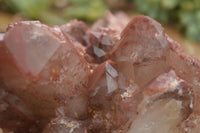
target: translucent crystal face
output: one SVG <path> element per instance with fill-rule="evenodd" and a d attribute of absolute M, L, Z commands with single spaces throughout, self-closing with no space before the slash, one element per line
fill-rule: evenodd
<path fill-rule="evenodd" d="M 179 133 L 177 129 L 178 125 L 182 118 L 181 116 L 182 102 L 174 99 L 170 99 L 172 100 L 162 100 L 155 103 L 151 106 L 143 109 L 139 114 L 132 124 L 128 132 L 129 133 L 162 133 Z"/>
<path fill-rule="evenodd" d="M 58 39 L 51 33 L 46 29 L 45 28 L 41 28 L 35 25 L 30 25 L 20 26 L 20 25 L 10 29 L 10 30 L 5 36 L 5 44 L 7 47 L 9 51 L 15 59 L 17 63 L 25 73 L 30 73 L 34 75 L 35 75 L 39 74 L 44 67 L 60 45 L 58 44 L 60 43 Z"/>
<path fill-rule="evenodd" d="M 93 48 L 94 54 L 98 57 L 102 57 L 106 55 L 106 53 L 101 49 L 95 46 L 93 46 Z"/>
<path fill-rule="evenodd" d="M 183 80 L 176 76 L 174 71 L 170 71 L 169 73 L 165 73 L 159 76 L 155 79 L 147 86 L 146 87 L 142 93 L 143 93 L 144 98 L 140 105 L 139 104 L 139 109 L 138 111 L 139 113 L 133 121 L 132 125 L 128 132 L 129 133 L 146 133 L 144 132 L 153 133 L 161 133 L 159 132 L 168 133 L 180 133 L 180 129 L 181 129 L 180 123 L 186 119 L 189 115 L 190 114 L 192 109 L 191 104 L 193 104 L 193 98 L 194 96 L 192 92 L 193 91 L 191 87 Z"/>
<path fill-rule="evenodd" d="M 200 98 L 200 63 L 195 59 L 184 54 L 180 47 L 165 34 L 163 28 L 160 24 L 148 17 L 142 16 L 137 16 L 127 25 L 129 18 L 128 19 L 121 14 L 113 15 L 107 12 L 104 20 L 100 20 L 89 29 L 85 23 L 75 20 L 71 21 L 67 24 L 60 27 L 57 26 L 49 27 L 37 22 L 26 21 L 9 25 L 8 30 L 5 34 L 0 34 L 0 128 L 9 129 L 17 133 L 25 133 L 29 132 L 34 133 L 143 133 L 198 133 L 200 120 L 199 116 L 200 112 L 199 104 Z"/>
<path fill-rule="evenodd" d="M 106 71 L 114 78 L 116 78 L 118 76 L 118 72 L 116 70 L 111 64 L 107 62 L 106 65 Z"/>
<path fill-rule="evenodd" d="M 164 30 L 161 26 L 161 25 L 156 22 L 152 21 L 147 18 L 141 19 L 137 18 L 139 19 L 135 19 L 129 23 L 127 27 L 123 30 L 122 34 L 121 39 L 118 46 L 113 52 L 113 53 L 119 61 L 125 59 L 133 63 L 141 63 L 146 62 L 152 60 L 165 58 L 168 46 L 167 43 L 168 43 L 166 38 L 164 38 Z"/>
<path fill-rule="evenodd" d="M 0 73 L 3 82 L 12 92 L 23 100 L 31 111 L 33 115 L 47 118 L 51 116 L 55 116 L 55 111 L 56 107 L 61 106 L 65 106 L 65 112 L 72 117 L 76 117 L 80 118 L 85 117 L 87 109 L 86 85 L 88 81 L 87 77 L 89 73 L 89 66 L 85 61 L 83 55 L 79 53 L 83 50 L 78 51 L 75 46 L 75 43 L 67 38 L 65 38 L 61 31 L 59 27 L 49 27 L 39 23 L 20 22 L 11 26 L 6 34 L 4 39 L 1 45 L 1 54 L 2 54 L 0 66 L 2 70 Z M 23 113 L 21 110 L 17 109 Z"/>

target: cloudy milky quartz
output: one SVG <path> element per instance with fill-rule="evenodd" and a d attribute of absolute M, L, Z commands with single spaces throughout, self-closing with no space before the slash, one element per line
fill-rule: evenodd
<path fill-rule="evenodd" d="M 62 26 L 57 26 L 49 27 L 37 21 L 25 21 L 8 25 L 7 33 L 0 33 L 0 133 L 6 133 L 10 132 L 19 133 L 124 133 L 199 133 L 200 127 L 200 64 L 198 60 L 185 54 L 178 44 L 165 34 L 163 27 L 157 21 L 145 16 L 136 16 L 131 20 L 123 13 L 112 14 L 108 11 L 104 18 L 98 21 L 90 28 L 83 22 L 77 20 L 73 20 Z"/>

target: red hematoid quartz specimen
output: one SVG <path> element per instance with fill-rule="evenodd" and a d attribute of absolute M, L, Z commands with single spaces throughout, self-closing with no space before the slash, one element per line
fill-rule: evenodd
<path fill-rule="evenodd" d="M 73 20 L 66 24 L 61 26 L 48 27 L 37 21 L 25 21 L 8 25 L 7 33 L 0 33 L 0 133 L 6 133 L 10 132 L 19 133 L 162 133 L 200 133 L 200 63 L 196 58 L 186 55 L 177 43 L 165 34 L 163 27 L 156 21 L 146 16 L 136 16 L 131 20 L 123 13 L 112 14 L 107 12 L 104 19 L 97 21 L 90 29 L 84 22 Z"/>

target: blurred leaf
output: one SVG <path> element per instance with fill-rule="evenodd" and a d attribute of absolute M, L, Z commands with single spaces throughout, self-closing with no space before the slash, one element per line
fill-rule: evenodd
<path fill-rule="evenodd" d="M 133 0 L 134 4 L 136 5 L 138 10 L 153 18 L 163 22 L 166 23 L 170 21 L 174 21 L 179 26 L 177 27 L 181 27 L 185 34 L 187 38 L 200 42 L 200 36 L 199 38 L 200 32 L 200 0 Z"/>
<path fill-rule="evenodd" d="M 24 14 L 26 17 L 30 18 L 37 19 L 41 11 L 45 10 L 46 9 L 50 6 L 51 2 L 51 0 L 4 0 L 4 1 L 6 4 L 10 9 L 11 10 L 15 12 L 19 12 Z"/>
<path fill-rule="evenodd" d="M 104 0 L 71 0 L 69 1 L 71 5 L 63 11 L 63 13 L 66 19 L 67 18 L 71 18 L 71 19 L 75 18 L 89 21 L 93 21 L 98 19 L 99 18 L 103 16 L 107 8 L 107 7 Z"/>
<path fill-rule="evenodd" d="M 169 19 L 170 17 L 170 9 L 171 9 L 175 8 L 179 0 L 141 0 L 143 1 L 139 0 L 133 0 L 138 10 L 148 15 L 153 18 L 163 22 L 166 23 L 171 19 Z"/>
<path fill-rule="evenodd" d="M 161 7 L 163 7 L 165 9 L 175 9 L 173 8 L 177 7 L 178 3 L 179 5 L 180 0 L 162 0 L 161 3 Z"/>
<path fill-rule="evenodd" d="M 44 11 L 40 13 L 39 19 L 44 23 L 51 25 L 61 25 L 66 23 L 66 20 L 65 20 L 61 17 L 54 13 L 50 11 Z"/>

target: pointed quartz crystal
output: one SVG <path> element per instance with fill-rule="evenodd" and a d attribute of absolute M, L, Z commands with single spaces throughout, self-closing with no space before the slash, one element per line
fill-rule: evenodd
<path fill-rule="evenodd" d="M 151 80 L 160 74 L 167 71 L 169 69 L 168 60 L 169 48 L 167 40 L 165 37 L 164 33 L 164 29 L 162 28 L 160 24 L 148 17 L 142 16 L 138 16 L 134 18 L 133 18 L 130 23 L 126 26 L 121 35 L 121 39 L 117 45 L 117 46 L 112 52 L 112 56 L 113 60 L 117 62 L 119 65 L 119 69 L 124 73 L 127 78 L 127 80 L 135 80 L 138 85 L 142 87 L 144 85 Z"/>
<path fill-rule="evenodd" d="M 190 105 L 194 103 L 194 96 L 192 87 L 186 82 L 178 77 L 176 76 L 174 71 L 170 71 L 169 73 L 165 73 L 159 76 L 145 87 L 142 93 L 143 95 L 143 99 L 139 106 L 138 107 L 138 114 L 134 120 L 128 132 L 129 133 L 147 133 L 145 132 L 152 133 L 161 133 L 159 132 L 168 133 L 180 133 L 182 129 L 181 124 L 185 122 L 190 116 L 193 111 L 193 107 Z"/>
<path fill-rule="evenodd" d="M 115 63 L 109 60 L 108 60 L 95 68 L 90 76 L 89 88 L 90 92 L 89 99 L 89 111 L 90 121 L 88 121 L 88 128 L 89 132 L 99 132 L 97 131 L 108 133 L 116 131 L 117 132 L 121 130 L 125 130 L 123 125 L 128 125 L 128 121 L 134 116 L 133 114 L 136 107 L 140 100 L 140 97 L 136 96 L 134 98 L 134 83 L 130 84 L 127 85 L 121 76 L 123 76 L 122 75 L 118 73 L 118 70 Z M 117 81 L 121 79 L 121 82 Z M 122 86 L 126 88 L 121 88 Z"/>
<path fill-rule="evenodd" d="M 4 130 L 13 131 L 17 133 L 40 133 L 45 126 L 44 133 L 68 132 L 77 133 L 148 133 L 197 133 L 200 129 L 200 63 L 196 58 L 186 55 L 179 45 L 170 38 L 165 32 L 162 26 L 154 20 L 145 16 L 138 16 L 134 18 L 127 24 L 130 19 L 121 14 L 113 14 L 107 12 L 104 19 L 97 22 L 89 29 L 84 22 L 75 20 L 71 21 L 67 24 L 60 27 L 57 26 L 51 27 L 44 25 L 37 21 L 27 21 L 11 24 L 6 33 L 0 33 L 0 127 Z"/>
<path fill-rule="evenodd" d="M 1 69 L 0 76 L 4 83 L 9 89 L 13 93 L 20 98 L 27 104 L 29 109 L 32 110 L 34 115 L 41 117 L 51 117 L 55 115 L 55 109 L 57 106 L 64 105 L 66 106 L 66 113 L 75 117 L 73 111 L 78 111 L 80 118 L 86 114 L 86 107 L 81 110 L 78 105 L 74 106 L 73 110 L 69 109 L 68 106 L 71 107 L 74 103 L 79 104 L 83 107 L 87 105 L 87 98 L 85 94 L 83 94 L 87 92 L 85 87 L 87 83 L 87 75 L 89 74 L 89 70 L 88 65 L 84 59 L 84 58 L 74 46 L 72 41 L 65 38 L 60 29 L 56 26 L 51 28 L 38 22 L 31 22 L 23 22 L 12 24 L 9 27 L 7 32 L 6 32 L 0 48 L 0 67 Z"/>

